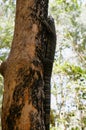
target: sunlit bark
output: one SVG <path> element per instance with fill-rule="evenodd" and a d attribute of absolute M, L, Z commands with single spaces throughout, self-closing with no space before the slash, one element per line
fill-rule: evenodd
<path fill-rule="evenodd" d="M 44 51 L 43 46 L 44 42 L 43 35 L 44 35 L 43 26 L 40 20 L 39 19 L 40 15 L 43 19 L 46 19 L 47 17 L 48 1 L 46 0 L 17 0 L 16 11 L 15 28 L 13 40 L 11 50 L 8 58 L 4 64 L 0 68 L 0 72 L 3 74 L 4 78 L 4 94 L 3 98 L 2 119 L 2 130 L 45 130 L 44 115 L 44 110 L 43 106 L 44 98 L 44 86 L 43 73 L 43 69 L 42 58 L 44 54 L 43 51 Z"/>

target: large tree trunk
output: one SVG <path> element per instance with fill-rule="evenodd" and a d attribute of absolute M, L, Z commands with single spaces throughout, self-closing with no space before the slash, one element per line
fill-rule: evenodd
<path fill-rule="evenodd" d="M 45 99 L 44 85 L 45 87 L 44 83 L 44 68 L 43 70 L 44 65 L 43 64 L 45 55 L 46 37 L 46 27 L 47 25 L 42 21 L 47 19 L 48 7 L 48 0 L 17 0 L 16 10 L 16 14 L 15 27 L 14 36 L 12 44 L 11 51 L 7 60 L 1 65 L 0 70 L 2 74 L 4 77 L 4 95 L 3 99 L 2 118 L 2 130 L 47 130 L 49 129 L 45 128 L 46 124 L 45 120 L 46 116 L 45 117 L 46 111 L 44 110 L 46 106 L 47 105 L 44 106 Z M 49 119 L 48 121 L 48 126 L 49 124 Z"/>

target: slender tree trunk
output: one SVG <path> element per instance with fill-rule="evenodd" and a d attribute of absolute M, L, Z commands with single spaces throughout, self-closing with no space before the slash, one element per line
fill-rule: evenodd
<path fill-rule="evenodd" d="M 0 73 L 3 75 L 4 79 L 4 94 L 3 99 L 2 118 L 2 130 L 49 130 L 50 116 L 50 82 L 53 63 L 55 51 L 56 39 L 55 27 L 53 19 L 48 18 L 48 0 L 17 0 L 16 11 L 15 28 L 13 40 L 11 50 L 9 56 L 7 60 L 1 64 L 0 69 Z"/>
<path fill-rule="evenodd" d="M 44 117 L 44 110 L 43 106 L 44 98 L 44 87 L 43 72 L 43 68 L 42 59 L 44 56 L 44 50 L 43 48 L 45 40 L 43 37 L 45 34 L 42 23 L 40 19 L 41 16 L 43 19 L 47 19 L 48 1 L 49 0 L 17 0 L 16 11 L 15 29 L 14 36 L 12 44 L 11 51 L 7 60 L 3 63 L 2 64 L 0 68 L 1 72 L 4 77 L 4 95 L 3 99 L 2 118 L 2 130 L 45 130 Z"/>

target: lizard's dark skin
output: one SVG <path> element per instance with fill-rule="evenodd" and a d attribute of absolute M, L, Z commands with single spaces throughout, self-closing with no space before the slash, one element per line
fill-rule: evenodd
<path fill-rule="evenodd" d="M 56 44 L 56 33 L 54 19 L 52 17 L 48 17 L 47 20 L 42 18 L 43 17 L 38 17 L 36 14 L 36 17 L 41 23 L 45 31 L 45 35 L 44 37 L 46 40 L 44 47 L 44 55 L 42 60 L 44 69 L 44 93 L 45 97 L 44 102 L 44 111 L 45 115 L 44 113 L 45 126 L 45 130 L 50 130 L 50 110 L 51 94 L 51 77 L 53 65 L 55 52 Z"/>
<path fill-rule="evenodd" d="M 47 38 L 46 51 L 45 56 L 43 61 L 44 69 L 44 85 L 45 83 L 44 87 L 45 99 L 44 104 L 45 120 L 45 126 L 46 130 L 50 130 L 50 107 L 51 95 L 50 97 L 51 93 L 51 87 L 50 83 L 51 81 L 51 77 L 53 65 L 55 52 L 56 44 L 56 35 L 55 26 L 54 19 L 52 18 L 48 18 L 47 22 L 44 22 L 45 26 L 46 24 L 47 30 L 47 35 L 46 33 Z"/>

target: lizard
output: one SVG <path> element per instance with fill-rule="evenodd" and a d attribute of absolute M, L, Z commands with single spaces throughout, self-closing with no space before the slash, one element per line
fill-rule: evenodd
<path fill-rule="evenodd" d="M 44 104 L 45 120 L 45 126 L 46 130 L 50 130 L 50 109 L 51 95 L 50 97 L 51 93 L 51 86 L 50 81 L 51 83 L 51 77 L 53 65 L 55 52 L 56 44 L 56 33 L 54 19 L 51 17 L 49 17 L 47 21 L 48 22 L 44 21 L 44 25 L 46 25 L 47 29 L 47 35 L 46 33 L 47 40 L 46 49 L 45 56 L 43 61 L 44 71 L 44 91 L 45 97 Z"/>

